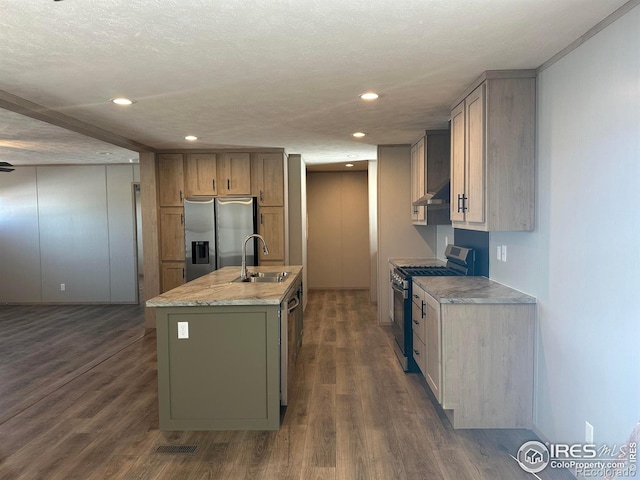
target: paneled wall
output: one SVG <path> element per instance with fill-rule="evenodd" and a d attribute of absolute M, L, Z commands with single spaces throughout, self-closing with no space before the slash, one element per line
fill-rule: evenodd
<path fill-rule="evenodd" d="M 307 200 L 309 232 L 308 237 L 308 276 L 309 288 L 353 288 L 370 289 L 369 235 L 368 216 L 368 183 L 366 170 L 356 172 L 307 172 Z"/>
<path fill-rule="evenodd" d="M 61 166 L 17 167 L 13 173 L 0 175 L 0 264 L 2 268 L 0 279 L 0 303 L 135 303 L 137 299 L 137 273 L 135 243 L 135 218 L 133 182 L 138 180 L 137 165 L 76 165 Z"/>

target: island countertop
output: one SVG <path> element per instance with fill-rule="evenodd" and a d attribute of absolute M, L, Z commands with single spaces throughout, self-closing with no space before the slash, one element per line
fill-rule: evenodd
<path fill-rule="evenodd" d="M 252 272 L 291 272 L 283 281 L 275 283 L 252 283 L 234 282 L 240 275 L 240 266 L 224 267 L 164 293 L 147 301 L 145 306 L 150 307 L 214 306 L 247 305 L 279 305 L 286 297 L 291 289 L 295 286 L 297 277 L 301 274 L 302 266 L 287 265 L 289 266 L 252 266 L 248 268 Z"/>
<path fill-rule="evenodd" d="M 423 289 L 440 303 L 475 304 L 505 304 L 528 303 L 536 303 L 536 298 L 484 277 L 472 276 L 429 276 L 427 277 L 412 277 L 413 281 L 417 282 Z"/>

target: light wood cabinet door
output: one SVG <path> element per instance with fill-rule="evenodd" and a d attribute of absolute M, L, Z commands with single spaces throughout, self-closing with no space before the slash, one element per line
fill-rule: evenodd
<path fill-rule="evenodd" d="M 285 250 L 284 231 L 284 207 L 261 207 L 259 210 L 259 223 L 258 230 L 265 240 L 269 251 L 269 255 L 264 254 L 262 248 L 258 248 L 259 254 L 259 259 L 260 265 L 263 265 L 263 261 L 272 264 L 277 261 L 284 261 Z"/>
<path fill-rule="evenodd" d="M 162 261 L 185 261 L 184 215 L 184 208 L 174 207 L 162 207 L 160 210 L 160 253 Z"/>
<path fill-rule="evenodd" d="M 163 293 L 179 286 L 185 283 L 185 265 L 182 263 L 162 263 L 161 267 L 162 275 L 162 291 Z"/>
<path fill-rule="evenodd" d="M 183 154 L 158 154 L 158 194 L 159 204 L 161 207 L 178 206 L 182 206 L 184 198 L 183 192 L 184 190 L 184 179 Z"/>
<path fill-rule="evenodd" d="M 450 215 L 452 221 L 463 222 L 465 217 L 462 203 L 465 193 L 465 106 L 463 102 L 453 109 L 451 116 L 451 197 L 450 202 L 451 210 Z"/>
<path fill-rule="evenodd" d="M 234 195 L 251 195 L 251 162 L 249 153 L 225 153 L 218 165 L 218 182 L 222 182 L 217 187 L 217 191 L 219 196 Z"/>
<path fill-rule="evenodd" d="M 217 154 L 213 153 L 201 153 L 199 154 L 192 154 L 188 155 L 185 161 L 185 188 L 186 196 L 216 196 L 218 184 L 217 177 Z"/>
<path fill-rule="evenodd" d="M 466 184 L 464 205 L 465 220 L 470 223 L 484 224 L 485 220 L 485 126 L 484 118 L 485 112 L 485 85 L 483 84 L 471 93 L 465 101 L 466 140 L 466 156 L 465 160 L 466 168 L 465 174 Z"/>
<path fill-rule="evenodd" d="M 284 159 L 283 154 L 279 153 L 256 154 L 254 169 L 255 176 L 252 175 L 252 179 L 255 183 L 256 187 L 254 190 L 260 206 L 284 206 Z"/>
<path fill-rule="evenodd" d="M 425 361 L 426 367 L 425 372 L 425 377 L 434 395 L 439 402 L 441 401 L 441 344 L 442 340 L 441 336 L 440 307 L 437 301 L 427 294 L 425 294 L 424 311 L 424 324 L 426 355 Z"/>
<path fill-rule="evenodd" d="M 419 225 L 426 224 L 425 206 L 414 206 L 413 202 L 417 200 L 425 194 L 425 139 L 423 136 L 417 143 L 412 146 L 411 153 L 412 175 L 411 214 L 412 222 Z"/>

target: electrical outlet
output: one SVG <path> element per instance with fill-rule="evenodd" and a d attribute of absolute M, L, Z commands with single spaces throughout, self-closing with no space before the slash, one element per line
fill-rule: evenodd
<path fill-rule="evenodd" d="M 63 291 L 63 293 L 66 289 L 66 285 L 63 283 L 61 283 L 60 286 L 60 291 Z"/>
<path fill-rule="evenodd" d="M 504 262 L 507 262 L 507 247 L 506 245 L 502 245 L 502 259 L 500 259 Z"/>
<path fill-rule="evenodd" d="M 445 246 L 448 246 L 449 244 L 449 240 L 448 236 L 445 236 Z"/>
<path fill-rule="evenodd" d="M 177 322 L 178 332 L 178 339 L 188 339 L 189 337 L 189 326 L 188 322 Z"/>
<path fill-rule="evenodd" d="M 590 423 L 586 421 L 585 424 L 585 443 L 589 444 L 593 444 L 594 440 L 594 427 Z"/>

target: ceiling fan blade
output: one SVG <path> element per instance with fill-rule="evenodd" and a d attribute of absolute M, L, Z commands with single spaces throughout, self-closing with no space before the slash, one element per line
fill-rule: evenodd
<path fill-rule="evenodd" d="M 10 172 L 16 170 L 13 168 L 5 168 L 8 167 L 12 167 L 13 165 L 7 162 L 3 161 L 1 161 L 0 164 L 0 172 Z"/>

